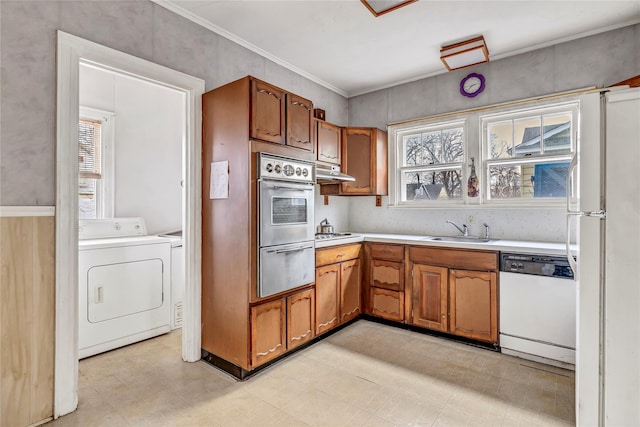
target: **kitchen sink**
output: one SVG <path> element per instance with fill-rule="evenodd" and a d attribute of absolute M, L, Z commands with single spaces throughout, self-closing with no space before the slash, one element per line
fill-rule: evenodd
<path fill-rule="evenodd" d="M 488 243 L 493 242 L 493 240 L 482 238 L 475 237 L 453 236 L 438 236 L 436 237 L 430 236 L 423 239 L 424 240 L 434 241 L 451 242 L 476 243 Z"/>

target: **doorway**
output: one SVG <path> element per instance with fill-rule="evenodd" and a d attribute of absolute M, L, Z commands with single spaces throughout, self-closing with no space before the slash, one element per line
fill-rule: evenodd
<path fill-rule="evenodd" d="M 182 338 L 182 358 L 189 363 L 200 359 L 200 322 L 201 174 L 201 96 L 204 91 L 204 81 L 171 69 L 59 31 L 57 48 L 57 127 L 56 214 L 56 275 L 54 413 L 55 418 L 75 410 L 78 402 L 78 238 L 77 234 L 78 214 L 78 156 L 79 70 L 81 65 L 91 65 L 158 84 L 182 93 L 186 113 L 183 140 L 183 168 L 184 172 L 183 213 L 183 236 L 185 252 L 185 270 L 184 315 Z"/>

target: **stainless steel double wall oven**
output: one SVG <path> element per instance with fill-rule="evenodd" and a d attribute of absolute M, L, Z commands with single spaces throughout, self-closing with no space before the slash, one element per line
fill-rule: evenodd
<path fill-rule="evenodd" d="M 314 208 L 315 165 L 310 162 L 263 153 L 258 153 L 259 219 L 259 262 L 258 297 L 264 297 L 314 282 L 315 277 Z"/>

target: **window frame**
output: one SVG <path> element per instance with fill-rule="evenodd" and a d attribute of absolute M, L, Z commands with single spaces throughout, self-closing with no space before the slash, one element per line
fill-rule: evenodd
<path fill-rule="evenodd" d="M 566 203 L 566 197 L 505 198 L 495 199 L 490 198 L 491 185 L 490 178 L 490 167 L 498 165 L 512 165 L 517 166 L 562 163 L 570 163 L 577 151 L 579 123 L 579 100 L 550 103 L 514 110 L 502 109 L 496 113 L 478 115 L 479 129 L 479 144 L 481 163 L 481 192 L 480 201 L 482 205 L 494 207 L 498 206 L 511 207 L 563 207 Z M 542 117 L 562 113 L 571 113 L 571 128 L 570 132 L 571 138 L 569 152 L 564 154 L 541 154 L 533 156 L 526 156 L 501 159 L 489 159 L 490 147 L 487 129 L 489 124 L 510 121 L 514 122 L 517 120 L 537 116 Z"/>
<path fill-rule="evenodd" d="M 564 208 L 567 200 L 563 197 L 549 198 L 490 199 L 487 195 L 490 189 L 489 174 L 486 160 L 487 152 L 482 119 L 490 117 L 505 117 L 515 114 L 539 111 L 549 114 L 572 111 L 571 149 L 569 154 L 544 156 L 544 163 L 553 163 L 570 161 L 577 154 L 579 143 L 580 113 L 580 103 L 579 96 L 572 93 L 553 95 L 543 98 L 534 98 L 449 113 L 445 113 L 420 119 L 398 122 L 388 125 L 389 191 L 388 208 L 444 208 L 448 209 L 469 208 Z M 422 129 L 464 121 L 464 160 L 462 174 L 463 194 L 460 200 L 436 200 L 402 201 L 401 177 L 402 167 L 399 163 L 403 158 L 402 136 L 411 133 L 416 133 L 418 129 Z M 465 188 L 470 174 L 471 158 L 475 158 L 475 165 L 480 193 L 480 197 L 468 197 Z M 535 157 L 532 162 L 540 159 Z"/>
<path fill-rule="evenodd" d="M 101 145 L 100 149 L 101 177 L 97 180 L 96 189 L 96 219 L 113 218 L 115 213 L 114 192 L 115 178 L 114 174 L 115 170 L 115 122 L 116 114 L 112 112 L 84 106 L 79 106 L 79 119 L 85 119 L 100 122 L 101 126 Z M 79 197 L 79 193 L 75 196 Z"/>
<path fill-rule="evenodd" d="M 390 182 L 389 207 L 453 207 L 466 205 L 466 183 L 469 173 L 467 165 L 469 164 L 468 119 L 463 115 L 440 119 L 424 120 L 406 125 L 389 126 L 389 163 L 390 169 L 389 178 Z M 409 134 L 426 133 L 437 131 L 442 131 L 461 127 L 463 131 L 463 152 L 461 161 L 415 166 L 404 166 L 404 148 L 403 138 Z M 461 171 L 461 197 L 457 199 L 440 199 L 430 200 L 426 199 L 414 200 L 403 200 L 404 192 L 403 185 L 403 174 L 410 171 L 423 172 L 434 172 L 453 169 L 458 167 Z"/>

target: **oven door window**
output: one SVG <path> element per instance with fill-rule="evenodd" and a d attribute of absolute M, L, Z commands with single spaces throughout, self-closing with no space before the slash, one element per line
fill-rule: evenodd
<path fill-rule="evenodd" d="M 308 213 L 308 202 L 307 198 L 301 197 L 272 197 L 272 225 L 278 225 L 303 224 L 307 223 Z"/>

